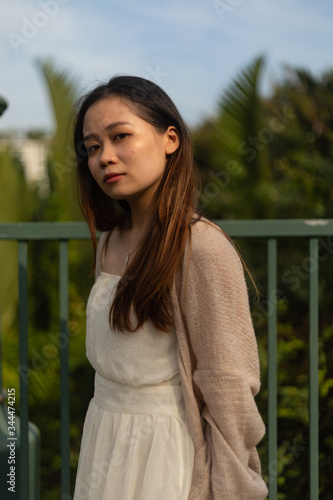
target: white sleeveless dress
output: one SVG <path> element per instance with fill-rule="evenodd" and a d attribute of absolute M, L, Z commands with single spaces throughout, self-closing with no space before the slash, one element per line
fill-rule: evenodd
<path fill-rule="evenodd" d="M 193 443 L 188 429 L 177 358 L 177 341 L 175 332 L 165 333 L 159 331 L 148 321 L 139 331 L 127 334 L 112 332 L 109 323 L 109 311 L 119 277 L 102 271 L 91 291 L 87 306 L 87 356 L 95 371 L 95 391 L 87 412 L 83 432 L 74 496 L 74 500 L 187 500 L 191 483 L 194 453 Z"/>

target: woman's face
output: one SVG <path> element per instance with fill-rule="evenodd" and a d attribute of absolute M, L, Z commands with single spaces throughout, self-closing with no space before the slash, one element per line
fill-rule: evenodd
<path fill-rule="evenodd" d="M 88 167 L 93 177 L 104 192 L 111 197 L 117 199 L 125 199 L 130 203 L 142 198 L 147 202 L 151 201 L 165 170 L 166 162 L 166 155 L 174 152 L 179 147 L 179 140 L 175 127 L 170 127 L 164 132 L 159 132 L 150 124 L 135 114 L 126 102 L 117 97 L 108 97 L 93 104 L 86 112 L 83 127 L 84 142 L 88 155 Z"/>

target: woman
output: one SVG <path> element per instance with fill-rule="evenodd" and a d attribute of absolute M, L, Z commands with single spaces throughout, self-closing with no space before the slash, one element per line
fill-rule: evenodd
<path fill-rule="evenodd" d="M 260 385 L 257 347 L 251 321 L 243 269 L 236 251 L 222 230 L 196 212 L 198 198 L 189 132 L 174 104 L 161 88 L 149 81 L 137 77 L 119 76 L 96 88 L 80 101 L 75 123 L 74 136 L 81 207 L 89 226 L 94 247 L 96 280 L 87 304 L 87 356 L 96 372 L 94 397 L 90 402 L 84 426 L 74 500 L 206 500 L 264 500 L 268 490 L 260 475 L 260 465 L 255 447 L 264 434 L 264 426 L 254 401 Z M 102 231 L 97 247 L 96 229 Z"/>

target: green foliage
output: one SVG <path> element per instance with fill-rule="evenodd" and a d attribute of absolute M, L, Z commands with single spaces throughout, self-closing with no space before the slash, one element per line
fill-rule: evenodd
<path fill-rule="evenodd" d="M 290 78 L 283 84 L 277 87 L 271 99 L 266 101 L 266 111 L 269 117 L 279 105 L 284 118 L 282 122 L 285 126 L 276 132 L 270 145 L 271 165 L 280 194 L 276 208 L 276 217 L 320 218 L 333 216 L 332 193 L 333 171 L 332 167 L 333 107 L 333 77 L 332 72 L 324 74 L 321 78 L 316 79 L 306 71 L 289 69 Z"/>
<path fill-rule="evenodd" d="M 267 131 L 263 124 L 263 117 L 262 104 L 258 94 L 258 90 L 264 59 L 260 57 L 247 67 L 240 74 L 229 86 L 220 98 L 217 118 L 206 123 L 194 131 L 195 159 L 202 173 L 203 181 L 203 187 L 201 197 L 201 207 L 211 218 L 262 218 L 272 216 L 271 184 L 271 173 L 267 159 L 267 151 L 265 145 L 267 138 Z M 240 192 L 242 201 L 240 205 Z"/>
<path fill-rule="evenodd" d="M 223 94 L 216 118 L 207 121 L 193 132 L 196 162 L 201 170 L 203 181 L 201 202 L 204 214 L 214 218 L 332 218 L 333 154 L 332 144 L 333 124 L 333 75 L 330 71 L 315 79 L 308 71 L 289 68 L 288 78 L 276 87 L 271 97 L 266 99 L 260 98 L 258 92 L 264 59 L 258 58 L 240 73 Z M 269 469 L 278 484 L 278 499 L 308 498 L 309 485 L 308 478 L 309 443 L 308 438 L 309 414 L 308 410 L 309 394 L 309 318 L 308 305 L 309 271 L 308 248 L 305 241 L 298 239 L 279 240 L 278 285 L 278 350 L 277 354 L 278 376 L 278 464 L 267 464 L 267 438 L 259 447 L 265 477 Z M 333 464 L 333 449 L 331 436 L 333 432 L 332 410 L 333 406 L 332 372 L 328 358 L 333 346 L 331 293 L 333 278 L 331 270 L 333 246 L 330 238 L 319 240 L 320 250 L 320 368 L 319 372 L 320 390 L 320 490 L 322 499 L 330 500 L 330 479 L 329 464 Z M 252 304 L 253 317 L 258 339 L 262 370 L 262 390 L 257 400 L 261 412 L 267 422 L 267 337 L 266 251 L 263 243 L 256 240 L 239 240 L 239 247 L 250 269 L 254 271 L 262 296 L 260 302 Z"/>

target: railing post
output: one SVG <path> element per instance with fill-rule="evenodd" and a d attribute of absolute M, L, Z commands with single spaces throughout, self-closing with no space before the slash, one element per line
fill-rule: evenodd
<path fill-rule="evenodd" d="M 268 325 L 268 471 L 269 493 L 269 500 L 277 500 L 277 476 L 278 472 L 277 449 L 277 240 L 274 238 L 268 238 L 268 252 Z"/>
<path fill-rule="evenodd" d="M 19 241 L 18 246 L 19 276 L 19 355 L 20 395 L 20 486 L 20 496 L 21 500 L 29 500 L 29 454 L 28 431 L 29 412 L 28 399 L 29 367 L 28 369 L 28 276 L 27 272 L 28 254 L 27 241 Z"/>
<path fill-rule="evenodd" d="M 309 441 L 310 445 L 309 456 L 310 478 L 310 500 L 318 500 L 319 496 L 319 425 L 319 383 L 318 379 L 319 363 L 319 287 L 318 250 L 318 238 L 310 238 L 309 247 L 310 282 L 309 301 L 310 314 L 309 323 L 309 420 Z"/>
<path fill-rule="evenodd" d="M 61 495 L 65 496 L 70 494 L 70 433 L 69 429 L 70 423 L 70 413 L 69 408 L 70 404 L 69 389 L 69 344 L 68 329 L 69 307 L 68 284 L 68 240 L 61 240 L 59 243 L 59 291 L 60 325 L 60 343 L 61 379 L 60 383 L 61 391 Z"/>

